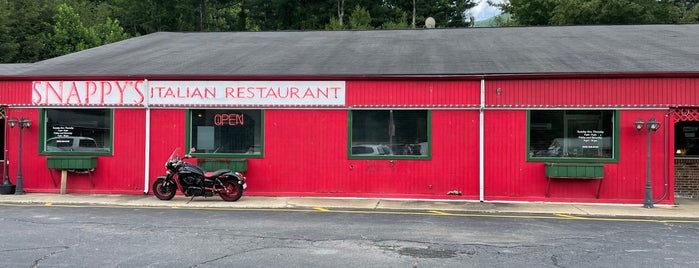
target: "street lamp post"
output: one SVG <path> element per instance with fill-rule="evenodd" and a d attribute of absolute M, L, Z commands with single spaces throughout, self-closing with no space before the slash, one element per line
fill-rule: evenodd
<path fill-rule="evenodd" d="M 660 126 L 660 122 L 655 119 L 655 117 L 651 117 L 648 122 L 644 122 L 640 117 L 634 124 L 635 128 L 640 131 L 645 127 L 647 131 L 647 174 L 645 191 L 644 208 L 652 208 L 654 207 L 652 199 L 651 173 L 651 132 L 657 131 Z"/>
<path fill-rule="evenodd" d="M 7 150 L 4 150 L 3 175 L 3 182 L 0 186 L 0 194 L 14 194 L 15 190 L 15 185 L 11 184 L 10 180 L 9 179 L 9 161 L 7 155 Z"/>
<path fill-rule="evenodd" d="M 12 129 L 16 126 L 19 126 L 19 142 L 18 163 L 17 178 L 15 191 L 15 195 L 22 195 L 26 193 L 23 188 L 22 177 L 22 128 L 28 128 L 31 126 L 32 122 L 30 119 L 23 117 L 19 120 L 14 117 L 8 120 L 8 123 Z"/>

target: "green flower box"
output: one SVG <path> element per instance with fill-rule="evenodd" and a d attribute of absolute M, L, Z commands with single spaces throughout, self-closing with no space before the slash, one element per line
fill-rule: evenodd
<path fill-rule="evenodd" d="M 48 156 L 47 159 L 47 165 L 49 169 L 74 170 L 88 170 L 95 169 L 97 165 L 97 156 Z"/>
<path fill-rule="evenodd" d="M 553 178 L 560 178 L 583 179 L 600 179 L 604 177 L 604 164 L 580 163 L 545 163 L 545 171 L 546 177 Z"/>

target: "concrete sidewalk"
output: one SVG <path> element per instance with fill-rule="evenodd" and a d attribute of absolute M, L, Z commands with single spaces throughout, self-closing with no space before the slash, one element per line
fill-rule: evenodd
<path fill-rule="evenodd" d="M 644 217 L 675 218 L 694 218 L 699 219 L 699 199 L 676 199 L 678 205 L 658 205 L 654 208 L 643 208 L 641 204 L 606 204 L 560 203 L 526 202 L 486 202 L 451 200 L 353 198 L 295 197 L 243 196 L 238 202 L 226 202 L 215 196 L 207 198 L 196 197 L 189 203 L 190 198 L 178 194 L 173 200 L 167 201 L 158 200 L 154 195 L 64 194 L 28 193 L 24 195 L 0 195 L 0 204 L 53 205 L 85 205 L 108 206 L 148 207 L 209 208 L 272 209 L 299 209 L 304 208 L 313 209 L 317 208 L 336 209 L 385 210 L 436 211 L 470 213 L 488 213 L 564 214 L 583 216 Z"/>

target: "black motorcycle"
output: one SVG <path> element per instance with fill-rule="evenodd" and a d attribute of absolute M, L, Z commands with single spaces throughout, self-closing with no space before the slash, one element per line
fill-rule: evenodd
<path fill-rule="evenodd" d="M 153 184 L 152 189 L 155 196 L 161 200 L 171 200 L 175 195 L 178 189 L 187 197 L 191 196 L 190 202 L 196 196 L 201 196 L 210 197 L 217 193 L 225 201 L 238 201 L 247 187 L 246 179 L 241 173 L 232 171 L 228 169 L 222 169 L 211 172 L 206 172 L 196 165 L 184 161 L 182 160 L 192 157 L 186 154 L 183 159 L 179 156 L 179 149 L 175 149 L 165 164 L 167 172 L 167 176 L 158 176 Z"/>

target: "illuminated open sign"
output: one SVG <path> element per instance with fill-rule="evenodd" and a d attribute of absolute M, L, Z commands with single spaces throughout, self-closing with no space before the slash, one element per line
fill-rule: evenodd
<path fill-rule="evenodd" d="M 214 117 L 214 125 L 219 126 L 233 126 L 244 125 L 244 114 L 232 113 L 234 114 L 215 114 Z"/>

